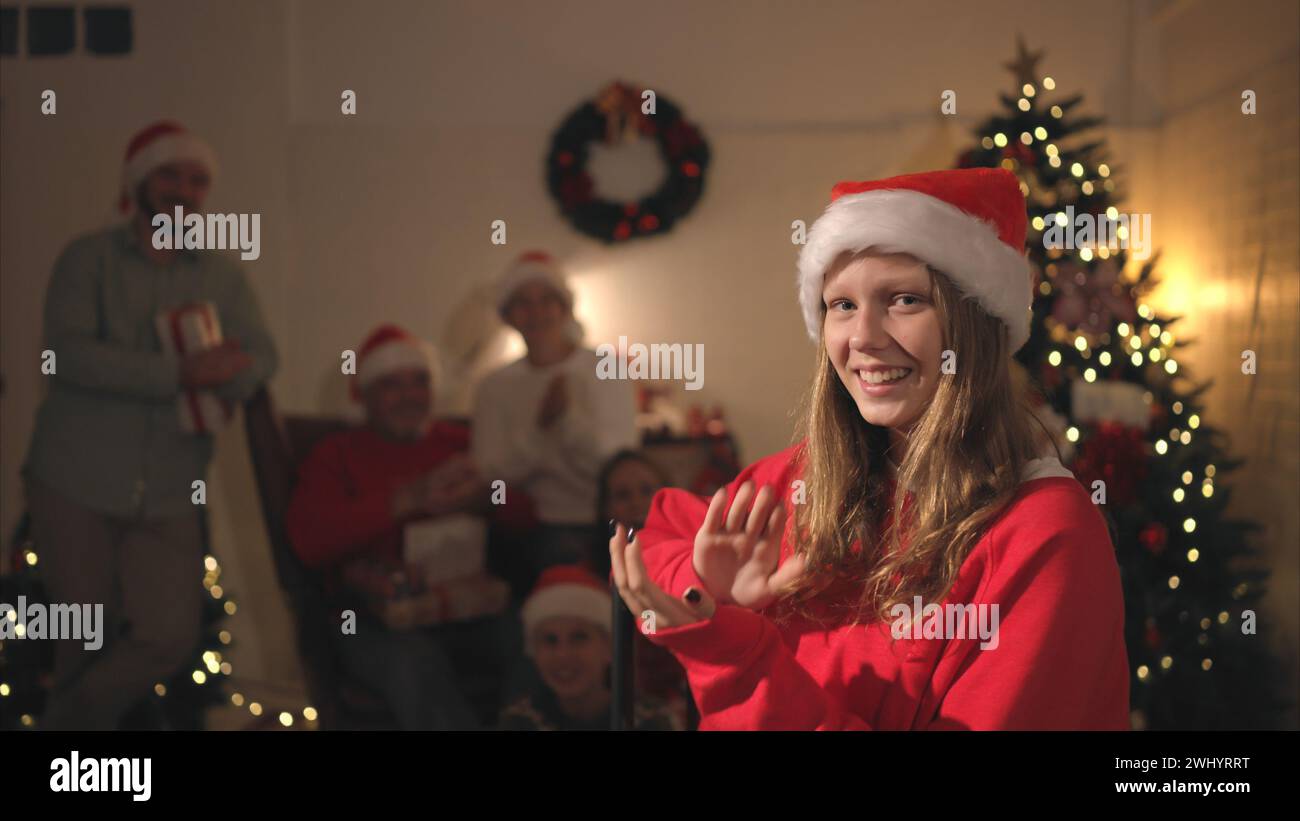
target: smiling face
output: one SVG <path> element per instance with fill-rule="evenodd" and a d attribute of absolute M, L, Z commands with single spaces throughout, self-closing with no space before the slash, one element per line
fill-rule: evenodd
<path fill-rule="evenodd" d="M 606 481 L 607 499 L 606 509 L 602 518 L 615 520 L 619 522 L 638 527 L 643 524 L 648 514 L 655 494 L 662 487 L 659 478 L 649 466 L 637 459 L 627 459 L 616 466 L 610 473 Z"/>
<path fill-rule="evenodd" d="M 905 434 L 920 417 L 937 391 L 943 346 L 941 318 L 933 299 L 931 275 L 926 266 L 911 255 L 863 253 L 841 256 L 826 274 L 823 287 L 825 345 L 830 361 L 865 422 Z"/>
<path fill-rule="evenodd" d="M 204 165 L 192 160 L 182 160 L 162 165 L 152 171 L 142 182 L 137 195 L 141 213 L 151 217 L 155 214 L 162 213 L 172 216 L 177 205 L 181 206 L 185 214 L 196 213 L 201 210 L 211 185 L 211 177 Z"/>
<path fill-rule="evenodd" d="M 597 694 L 606 687 L 606 671 L 611 661 L 611 644 L 609 634 L 599 626 L 584 619 L 570 616 L 555 616 L 538 623 L 532 636 L 535 663 L 544 682 L 560 699 L 573 700 Z"/>
<path fill-rule="evenodd" d="M 516 288 L 503 312 L 503 316 L 507 323 L 521 334 L 529 347 L 539 343 L 553 342 L 564 336 L 565 327 L 570 317 L 570 310 L 557 290 L 544 280 L 532 280 Z"/>
<path fill-rule="evenodd" d="M 388 438 L 400 440 L 413 440 L 421 437 L 430 418 L 433 398 L 431 376 L 427 369 L 420 368 L 407 368 L 377 378 L 362 391 L 368 422 L 382 435 Z"/>

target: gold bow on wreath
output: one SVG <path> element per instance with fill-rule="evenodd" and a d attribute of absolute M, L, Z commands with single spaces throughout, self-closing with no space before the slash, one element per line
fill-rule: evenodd
<path fill-rule="evenodd" d="M 604 114 L 606 121 L 605 143 L 612 145 L 636 139 L 647 117 L 641 110 L 641 93 L 626 83 L 614 82 L 605 87 L 596 98 L 595 105 Z"/>

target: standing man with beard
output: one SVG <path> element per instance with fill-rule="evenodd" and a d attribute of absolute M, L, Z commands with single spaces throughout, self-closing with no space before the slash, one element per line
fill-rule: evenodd
<path fill-rule="evenodd" d="M 106 637 L 102 649 L 87 652 L 78 640 L 56 643 L 54 683 L 42 725 L 50 729 L 114 729 L 124 712 L 187 659 L 199 640 L 202 590 L 202 525 L 192 483 L 204 478 L 214 448 L 211 434 L 184 431 L 176 401 L 183 391 L 204 390 L 233 405 L 243 401 L 274 373 L 278 358 L 251 289 L 238 264 L 226 252 L 155 249 L 152 243 L 154 214 L 200 213 L 217 168 L 212 148 L 176 123 L 159 122 L 137 133 L 127 148 L 121 203 L 127 222 L 73 240 L 57 260 L 46 294 L 43 344 L 56 358 L 24 468 L 34 537 L 41 552 L 44 582 L 53 603 L 104 603 Z M 165 353 L 155 326 L 157 316 L 195 301 L 213 304 L 226 341 L 202 352 L 180 356 Z"/>

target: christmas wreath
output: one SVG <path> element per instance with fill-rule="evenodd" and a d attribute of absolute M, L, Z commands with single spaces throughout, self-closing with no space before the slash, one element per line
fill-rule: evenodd
<path fill-rule="evenodd" d="M 701 197 L 710 151 L 698 128 L 684 119 L 679 108 L 661 95 L 644 101 L 641 92 L 624 83 L 614 83 L 604 89 L 598 97 L 579 106 L 563 121 L 554 135 L 546 160 L 547 187 L 567 220 L 580 232 L 610 244 L 665 232 L 692 210 Z M 590 145 L 598 140 L 610 145 L 641 137 L 654 139 L 667 166 L 666 178 L 656 190 L 636 201 L 621 202 L 595 197 L 593 181 L 587 170 Z"/>

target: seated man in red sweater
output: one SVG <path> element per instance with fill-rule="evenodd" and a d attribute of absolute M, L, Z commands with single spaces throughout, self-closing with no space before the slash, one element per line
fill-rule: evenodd
<path fill-rule="evenodd" d="M 432 419 L 434 364 L 430 347 L 397 326 L 385 325 L 373 331 L 360 349 L 352 394 L 365 405 L 366 424 L 328 436 L 304 459 L 288 513 L 287 529 L 294 550 L 308 567 L 327 571 L 330 590 L 346 606 L 352 594 L 339 590 L 344 571 L 360 562 L 376 562 L 403 569 L 403 530 L 408 521 L 486 510 L 489 494 L 468 456 L 468 430 Z M 355 633 L 340 631 L 336 645 L 348 672 L 383 695 L 403 729 L 470 729 L 478 726 L 435 632 L 427 630 L 392 630 L 358 606 Z"/>

